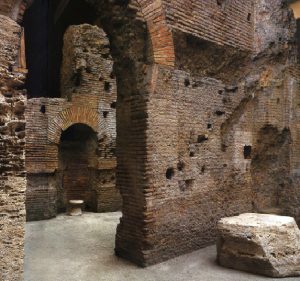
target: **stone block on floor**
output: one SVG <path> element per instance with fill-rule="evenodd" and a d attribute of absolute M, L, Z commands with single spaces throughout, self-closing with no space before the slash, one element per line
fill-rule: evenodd
<path fill-rule="evenodd" d="M 218 226 L 217 260 L 220 265 L 226 267 L 272 277 L 279 277 L 300 276 L 300 231 L 293 217 L 264 214 L 246 213 L 238 216 L 220 219 Z"/>

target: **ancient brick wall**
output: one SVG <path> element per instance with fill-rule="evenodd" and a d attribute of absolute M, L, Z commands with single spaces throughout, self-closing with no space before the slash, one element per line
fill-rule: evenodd
<path fill-rule="evenodd" d="M 300 219 L 299 168 L 298 103 L 299 71 L 296 64 L 295 25 L 290 12 L 282 0 L 233 1 L 133 1 L 129 7 L 120 1 L 88 0 L 98 14 L 97 24 L 105 30 L 110 40 L 110 46 L 99 29 L 86 25 L 70 28 L 65 47 L 65 59 L 62 71 L 62 99 L 38 99 L 28 101 L 28 145 L 28 193 L 31 204 L 36 204 L 29 215 L 50 216 L 55 206 L 53 191 L 63 194 L 62 175 L 58 159 L 58 146 L 62 131 L 77 123 L 86 124 L 98 133 L 97 165 L 92 167 L 91 183 L 96 191 L 103 194 L 103 205 L 96 204 L 99 210 L 108 205 L 106 200 L 113 197 L 110 207 L 119 204 L 118 190 L 111 187 L 115 184 L 121 192 L 123 201 L 123 216 L 117 229 L 116 253 L 143 266 L 156 263 L 214 242 L 216 221 L 221 217 L 249 211 L 263 211 L 274 208 Z M 117 146 L 113 142 L 115 110 L 117 114 Z M 116 180 L 113 176 L 116 160 L 112 158 L 116 149 L 118 163 Z M 24 136 L 22 129 L 17 129 L 16 136 Z M 118 94 L 116 107 L 116 80 L 118 84 Z M 114 71 L 112 71 L 111 53 L 114 59 Z M 35 150 L 35 138 L 41 142 Z M 58 206 L 63 207 L 63 200 L 59 199 Z M 40 204 L 49 197 L 48 204 Z M 107 129 L 109 137 L 103 133 Z"/>
<path fill-rule="evenodd" d="M 224 57 L 221 65 L 215 64 L 213 51 L 209 57 L 207 50 L 212 44 L 206 44 L 195 53 L 189 48 L 190 61 L 182 61 L 191 64 L 196 60 L 200 66 L 202 54 L 206 68 L 177 65 L 191 72 L 180 71 L 160 66 L 152 67 L 148 78 L 151 82 L 148 109 L 149 124 L 147 135 L 149 170 L 155 173 L 146 189 L 147 227 L 152 233 L 148 235 L 144 255 L 148 265 L 195 249 L 213 242 L 215 238 L 215 222 L 222 217 L 249 211 L 266 212 L 279 212 L 292 215 L 299 219 L 299 210 L 296 206 L 299 201 L 299 194 L 296 190 L 294 181 L 298 182 L 294 175 L 291 182 L 291 160 L 298 157 L 291 152 L 297 150 L 297 110 L 294 106 L 297 99 L 297 85 L 299 78 L 295 71 L 292 77 L 288 69 L 295 63 L 295 46 L 292 39 L 294 23 L 289 10 L 278 1 L 266 4 L 263 0 L 261 5 L 256 6 L 257 30 L 261 28 L 261 20 L 265 31 L 271 29 L 273 33 L 270 37 L 264 38 L 260 30 L 255 36 L 255 42 L 262 43 L 254 61 L 247 53 L 235 58 L 236 52 L 225 45 L 220 51 L 219 59 Z M 263 17 L 264 8 L 273 11 L 272 4 L 279 18 Z M 234 61 L 239 64 L 238 72 L 231 72 Z M 185 44 L 200 44 L 204 41 L 189 40 Z M 176 47 L 176 57 L 181 56 L 181 49 Z M 292 207 L 288 207 L 288 202 L 294 202 Z M 231 67 L 223 68 L 224 64 Z M 185 47 L 182 52 L 188 52 Z"/>
<path fill-rule="evenodd" d="M 28 128 L 27 132 L 26 163 L 27 171 L 32 175 L 28 178 L 27 199 L 28 220 L 48 218 L 56 215 L 57 209 L 65 210 L 69 199 L 84 199 L 86 203 L 86 208 L 93 211 L 115 211 L 120 209 L 121 201 L 119 192 L 116 188 L 114 175 L 116 164 L 115 153 L 116 141 L 116 83 L 113 71 L 113 65 L 109 49 L 109 42 L 104 32 L 96 26 L 87 25 L 71 26 L 66 32 L 64 48 L 64 59 L 62 63 L 61 80 L 63 98 L 41 98 L 29 100 L 27 110 L 27 120 Z M 62 144 L 61 133 L 76 124 L 83 124 L 89 126 L 96 134 L 96 145 L 87 145 L 88 150 L 82 147 L 75 148 L 71 139 Z M 40 184 L 41 178 L 45 180 L 45 184 Z M 76 161 L 72 157 L 72 155 L 78 156 Z M 85 141 L 79 140 L 77 145 Z M 45 179 L 50 179 L 47 185 Z M 78 131 L 78 135 L 85 133 Z"/>
<path fill-rule="evenodd" d="M 0 266 L 0 279 L 8 281 L 22 280 L 23 262 L 23 257 L 25 214 L 25 198 L 24 194 L 26 186 L 26 178 L 24 162 L 25 128 L 24 111 L 26 103 L 26 92 L 22 89 L 24 85 L 25 76 L 19 68 L 19 53 L 21 33 L 21 27 L 8 17 L 0 15 L 0 20 L 0 120 L 0 167 L 1 171 L 0 176 L 0 252 L 1 259 Z"/>
<path fill-rule="evenodd" d="M 152 78 L 155 82 L 155 90 L 150 96 L 149 113 L 149 132 L 148 136 L 149 158 L 148 165 L 156 172 L 156 176 L 150 180 L 149 203 L 147 210 L 149 223 L 148 227 L 153 230 L 152 235 L 148 237 L 149 249 L 147 253 L 147 262 L 152 263 L 158 262 L 167 257 L 172 257 L 209 244 L 215 239 L 215 224 L 222 217 L 245 212 L 252 210 L 252 196 L 250 172 L 250 159 L 245 159 L 243 151 L 245 145 L 252 145 L 252 138 L 250 128 L 245 127 L 239 132 L 232 136 L 232 142 L 225 150 L 222 144 L 221 131 L 222 124 L 228 119 L 246 95 L 242 84 L 235 87 L 231 85 L 225 85 L 222 81 L 213 79 L 193 76 L 186 72 L 158 67 L 154 67 Z"/>
<path fill-rule="evenodd" d="M 253 45 L 254 9 L 254 0 L 222 0 L 218 1 L 214 0 L 205 1 L 189 0 L 182 1 L 178 0 L 164 0 L 163 3 L 166 14 L 167 24 L 171 26 L 173 31 L 179 30 L 183 32 L 200 38 L 206 40 L 214 42 L 220 45 L 228 45 L 247 50 L 252 50 Z"/>
<path fill-rule="evenodd" d="M 68 103 L 63 99 L 34 98 L 28 100 L 25 114 L 27 127 L 26 132 L 26 165 L 27 177 L 26 200 L 26 218 L 28 221 L 35 220 L 39 220 L 47 218 L 51 218 L 55 216 L 57 212 L 57 189 L 61 190 L 61 186 L 58 177 L 55 173 L 58 166 L 58 148 L 57 144 L 48 141 L 48 130 L 49 116 L 51 120 L 67 107 Z"/>

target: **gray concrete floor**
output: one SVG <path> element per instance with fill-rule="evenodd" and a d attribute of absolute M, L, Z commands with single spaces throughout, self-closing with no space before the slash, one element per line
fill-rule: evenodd
<path fill-rule="evenodd" d="M 25 258 L 25 281 L 197 281 L 235 281 L 278 280 L 249 274 L 220 267 L 215 262 L 216 252 L 214 247 L 209 247 L 168 261 L 160 264 L 143 269 L 114 256 L 114 243 L 116 226 L 119 220 L 121 213 L 112 213 L 102 214 L 86 213 L 80 217 L 71 217 L 63 215 L 51 220 L 27 223 L 26 229 Z M 300 281 L 300 278 L 279 279 L 281 280 Z"/>

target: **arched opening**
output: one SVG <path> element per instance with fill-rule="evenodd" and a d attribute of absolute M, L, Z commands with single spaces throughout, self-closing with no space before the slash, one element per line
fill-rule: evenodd
<path fill-rule="evenodd" d="M 62 189 L 58 189 L 58 203 L 57 207 L 59 212 L 66 211 L 70 200 L 84 200 L 84 210 L 95 212 L 97 211 L 97 196 L 92 184 L 91 180 L 97 166 L 97 135 L 90 127 L 84 124 L 74 124 L 64 131 L 62 132 L 59 147 L 59 170 L 62 180 Z"/>
<path fill-rule="evenodd" d="M 38 208 L 44 220 L 45 209 L 54 205 L 60 211 L 66 210 L 68 199 L 82 199 L 87 202 L 85 207 L 89 210 L 95 210 L 95 185 L 105 187 L 110 191 L 114 189 L 107 185 L 114 181 L 118 195 L 114 194 L 115 198 L 123 197 L 122 211 L 123 217 L 114 221 L 114 230 L 110 240 L 115 241 L 115 230 L 118 223 L 115 250 L 116 254 L 144 266 L 144 255 L 141 248 L 146 246 L 140 233 L 144 226 L 145 196 L 144 189 L 147 185 L 145 158 L 146 154 L 146 137 L 147 121 L 146 106 L 148 101 L 146 85 L 143 81 L 148 68 L 148 59 L 151 59 L 146 22 L 137 13 L 138 9 L 136 5 L 129 5 L 129 1 L 51 0 L 42 0 L 37 2 L 26 12 L 24 24 L 26 33 L 27 57 L 29 72 L 27 87 L 29 99 L 28 114 L 31 124 L 26 129 L 32 133 L 28 147 L 36 140 L 43 143 L 32 146 L 31 155 L 26 152 L 33 162 L 30 180 L 32 184 L 37 174 L 41 174 L 45 183 L 43 190 L 39 190 L 42 199 L 34 196 L 33 200 L 43 202 Z M 97 146 L 95 142 L 95 133 L 82 124 L 75 124 L 64 131 L 61 136 L 58 152 L 57 143 L 49 139 L 51 129 L 49 125 L 53 119 L 57 128 L 65 128 L 69 121 L 60 124 L 57 118 L 61 113 L 69 114 L 75 108 L 83 108 L 82 113 L 71 117 L 78 123 L 88 113 L 98 114 Z M 64 69 L 62 74 L 64 35 L 71 30 L 70 50 L 75 56 L 70 61 L 71 71 Z M 50 206 L 47 202 L 48 198 L 54 198 L 52 185 L 57 185 L 58 199 Z M 97 28 L 106 35 L 98 37 L 90 36 Z M 94 163 L 95 148 L 97 157 L 102 160 Z M 36 59 L 35 54 L 43 54 L 42 59 Z M 90 31 L 76 34 L 81 28 Z M 96 63 L 100 58 L 104 60 L 103 65 Z M 78 47 L 76 38 L 83 39 Z M 47 20 L 38 15 L 45 13 Z M 64 76 L 68 83 L 61 84 Z M 117 134 L 113 121 L 117 124 Z M 97 208 L 101 211 L 98 199 Z M 93 43 L 99 37 L 98 44 Z M 36 148 L 44 150 L 36 152 Z M 31 190 L 35 191 L 35 183 Z M 88 172 L 89 178 L 84 177 Z M 57 166 L 57 152 L 59 157 Z M 35 29 L 41 29 L 38 33 Z M 116 168 L 116 156 L 118 164 Z M 87 45 L 92 42 L 92 46 Z"/>

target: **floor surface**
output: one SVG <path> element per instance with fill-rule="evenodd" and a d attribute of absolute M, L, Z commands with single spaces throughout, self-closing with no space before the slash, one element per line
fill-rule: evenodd
<path fill-rule="evenodd" d="M 216 252 L 214 246 L 191 253 L 148 268 L 140 268 L 114 255 L 114 239 L 116 227 L 121 213 L 112 213 L 102 214 L 86 213 L 80 217 L 71 217 L 63 215 L 51 220 L 27 223 L 26 227 L 25 260 L 25 281 L 197 281 L 235 281 L 278 280 L 249 274 L 220 267 L 215 262 Z M 281 279 L 281 281 L 300 281 L 300 278 Z"/>

